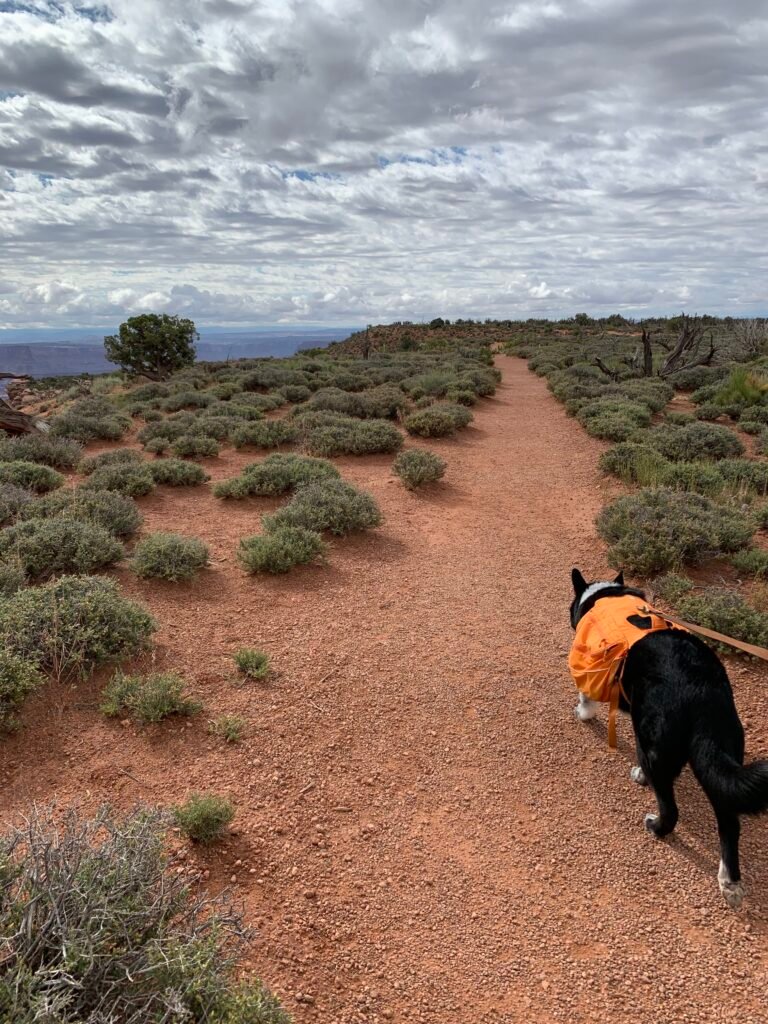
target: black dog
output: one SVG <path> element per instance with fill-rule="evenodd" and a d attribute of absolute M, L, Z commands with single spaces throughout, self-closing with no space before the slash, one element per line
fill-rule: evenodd
<path fill-rule="evenodd" d="M 740 814 L 757 814 L 768 810 L 768 759 L 744 765 L 744 734 L 725 669 L 713 651 L 693 634 L 671 628 L 651 632 L 631 646 L 624 666 L 620 707 L 632 716 L 639 766 L 630 773 L 636 782 L 650 785 L 657 799 L 658 815 L 646 815 L 645 826 L 659 838 L 671 833 L 679 819 L 673 784 L 688 763 L 712 805 L 717 819 L 721 853 L 718 877 L 720 890 L 731 908 L 740 907 L 744 894 L 739 863 Z M 613 581 L 588 584 L 576 568 L 571 574 L 575 597 L 571 606 L 571 624 L 574 629 L 582 617 L 599 601 L 630 594 L 644 600 L 644 592 L 625 586 L 622 573 Z M 593 717 L 597 705 L 582 696 L 576 710 L 582 720 Z"/>

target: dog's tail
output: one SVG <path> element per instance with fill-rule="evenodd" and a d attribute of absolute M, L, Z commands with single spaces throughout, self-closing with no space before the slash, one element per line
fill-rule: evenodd
<path fill-rule="evenodd" d="M 716 811 L 720 809 L 737 814 L 755 815 L 768 811 L 768 760 L 760 760 L 744 765 L 718 747 L 713 741 L 697 744 L 691 752 L 691 765 L 696 776 Z"/>

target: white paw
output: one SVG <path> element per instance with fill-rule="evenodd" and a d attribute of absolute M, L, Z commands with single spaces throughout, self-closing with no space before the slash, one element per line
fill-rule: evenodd
<path fill-rule="evenodd" d="M 632 781 L 641 786 L 647 786 L 647 781 L 643 769 L 639 766 L 633 766 L 630 771 L 630 777 Z"/>
<path fill-rule="evenodd" d="M 734 910 L 739 909 L 743 901 L 745 893 L 744 887 L 742 881 L 736 882 L 731 881 L 726 868 L 722 860 L 719 865 L 718 876 L 718 880 L 720 891 L 729 907 Z"/>
<path fill-rule="evenodd" d="M 587 721 L 593 719 L 597 713 L 597 703 L 587 699 L 588 700 L 581 700 L 576 706 L 574 710 L 576 716 L 582 721 Z"/>
<path fill-rule="evenodd" d="M 649 813 L 645 815 L 644 822 L 645 826 L 649 831 L 654 832 L 657 826 L 659 821 L 659 815 Z"/>

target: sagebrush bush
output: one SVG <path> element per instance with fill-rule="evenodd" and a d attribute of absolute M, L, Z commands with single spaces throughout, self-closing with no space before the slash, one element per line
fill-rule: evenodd
<path fill-rule="evenodd" d="M 195 463 L 177 459 L 168 458 L 153 461 L 147 466 L 156 484 L 170 486 L 195 486 L 203 483 L 211 478 L 202 467 Z"/>
<path fill-rule="evenodd" d="M 379 419 L 361 420 L 333 413 L 318 412 L 304 414 L 300 420 L 306 450 L 314 455 L 327 458 L 346 454 L 363 455 L 395 452 L 402 446 L 403 436 L 391 422 Z"/>
<path fill-rule="evenodd" d="M 134 501 L 129 497 L 113 491 L 79 489 L 62 489 L 36 498 L 23 506 L 18 517 L 23 520 L 56 518 L 60 517 L 90 522 L 107 530 L 116 537 L 127 538 L 133 536 L 141 525 L 143 520 Z"/>
<path fill-rule="evenodd" d="M 689 491 L 710 496 L 714 496 L 722 492 L 726 484 L 725 480 L 720 470 L 720 464 L 716 464 L 704 462 L 677 462 L 669 464 L 663 475 L 661 482 L 665 486 L 678 490 Z"/>
<path fill-rule="evenodd" d="M 682 426 L 663 424 L 646 431 L 643 440 L 658 450 L 667 458 L 673 461 L 716 460 L 724 458 L 738 457 L 744 453 L 744 446 L 736 434 L 725 426 L 697 422 Z"/>
<path fill-rule="evenodd" d="M 173 412 L 188 409 L 199 409 L 204 408 L 212 404 L 216 400 L 215 396 L 203 391 L 184 391 L 171 395 L 162 401 L 162 408 L 169 412 Z"/>
<path fill-rule="evenodd" d="M 299 403 L 307 401 L 311 396 L 312 393 L 309 387 L 302 385 L 284 385 L 278 389 L 287 402 L 294 403 Z"/>
<path fill-rule="evenodd" d="M 88 475 L 105 466 L 144 465 L 144 459 L 140 452 L 127 448 L 120 448 L 103 452 L 97 455 L 86 457 L 81 460 L 77 470 L 84 475 Z"/>
<path fill-rule="evenodd" d="M 170 449 L 175 456 L 182 458 L 194 458 L 213 457 L 218 455 L 220 450 L 219 444 L 214 438 L 204 435 L 187 434 L 179 438 L 171 444 Z"/>
<path fill-rule="evenodd" d="M 94 470 L 81 485 L 81 490 L 112 491 L 135 498 L 149 494 L 154 490 L 155 483 L 147 463 L 137 464 L 128 462 L 102 466 Z"/>
<path fill-rule="evenodd" d="M 765 427 L 765 424 L 758 421 L 740 420 L 739 423 L 739 429 L 749 435 L 759 435 Z"/>
<path fill-rule="evenodd" d="M 35 499 L 35 495 L 29 490 L 10 483 L 0 483 L 0 527 L 16 520 L 27 506 Z"/>
<path fill-rule="evenodd" d="M 50 422 L 50 436 L 69 438 L 85 444 L 92 440 L 119 440 L 132 424 L 131 418 L 119 412 L 116 406 L 107 398 L 91 395 L 74 402 L 65 412 L 53 418 Z"/>
<path fill-rule="evenodd" d="M 264 516 L 263 525 L 268 533 L 280 527 L 298 527 L 318 533 L 329 532 L 341 536 L 353 531 L 369 529 L 379 526 L 382 520 L 380 509 L 372 496 L 340 480 L 328 479 L 301 485 L 289 503 L 270 516 Z"/>
<path fill-rule="evenodd" d="M 600 398 L 582 405 L 576 415 L 589 434 L 602 439 L 616 441 L 625 441 L 637 429 L 648 425 L 651 420 L 651 413 L 647 405 L 620 398 Z"/>
<path fill-rule="evenodd" d="M 185 696 L 185 680 L 177 672 L 168 671 L 132 675 L 116 672 L 105 688 L 102 695 L 101 712 L 110 717 L 129 715 L 141 723 L 156 723 L 172 715 L 193 715 L 201 710 L 202 704 Z"/>
<path fill-rule="evenodd" d="M 717 470 L 731 488 L 736 492 L 763 495 L 768 494 L 768 463 L 750 459 L 722 459 L 717 464 Z"/>
<path fill-rule="evenodd" d="M 447 466 L 446 461 L 434 453 L 418 449 L 413 449 L 400 453 L 396 458 L 393 464 L 393 471 L 403 482 L 408 489 L 412 490 L 424 484 L 438 481 L 444 476 Z"/>
<path fill-rule="evenodd" d="M 408 433 L 419 436 L 428 437 L 441 437 L 450 435 L 471 423 L 473 418 L 472 414 L 466 407 L 453 403 L 434 403 L 427 408 L 412 414 L 405 419 L 404 425 Z"/>
<path fill-rule="evenodd" d="M 695 418 L 692 413 L 681 411 L 675 411 L 674 410 L 666 413 L 665 419 L 667 423 L 677 426 L 684 426 L 694 422 Z"/>
<path fill-rule="evenodd" d="M 62 486 L 64 482 L 63 475 L 50 467 L 40 464 L 18 460 L 11 462 L 0 462 L 0 484 L 11 484 L 17 487 L 39 493 L 43 493 L 54 490 Z"/>
<path fill-rule="evenodd" d="M 239 743 L 243 737 L 247 723 L 241 716 L 233 715 L 223 715 L 209 723 L 209 732 L 229 743 Z"/>
<path fill-rule="evenodd" d="M 735 551 L 747 545 L 754 531 L 754 524 L 742 513 L 715 503 L 701 495 L 662 488 L 645 488 L 633 494 L 623 496 L 603 509 L 597 517 L 598 533 L 609 544 L 608 559 L 611 566 L 641 575 L 648 575 L 689 564 L 696 564 L 707 557 Z"/>
<path fill-rule="evenodd" d="M 267 533 L 242 539 L 238 551 L 238 559 L 241 565 L 248 573 L 267 572 L 273 574 L 285 573 L 295 566 L 313 562 L 325 554 L 327 548 L 319 533 L 304 528 L 284 526 L 274 527 Z"/>
<path fill-rule="evenodd" d="M 241 498 L 254 495 L 265 496 L 273 496 L 282 494 L 294 489 L 301 484 L 319 480 L 339 478 L 339 473 L 335 466 L 327 460 L 292 454 L 274 453 L 262 461 L 245 466 L 239 476 L 217 483 L 213 489 L 214 496 L 221 498 Z"/>
<path fill-rule="evenodd" d="M 599 463 L 601 469 L 605 472 L 618 477 L 626 483 L 636 483 L 642 486 L 657 486 L 662 483 L 671 463 L 655 449 L 649 445 L 629 442 L 622 442 L 609 449 L 600 456 Z"/>
<path fill-rule="evenodd" d="M 724 415 L 724 409 L 720 406 L 714 403 L 704 403 L 697 407 L 696 419 L 707 422 L 714 422 Z"/>
<path fill-rule="evenodd" d="M 27 581 L 26 575 L 23 567 L 19 559 L 12 555 L 8 557 L 0 560 L 0 599 L 10 596 L 14 594 L 24 587 Z"/>
<path fill-rule="evenodd" d="M 260 448 L 270 448 L 293 443 L 299 438 L 299 431 L 294 423 L 281 420 L 264 420 L 237 427 L 232 434 L 232 442 L 235 448 L 250 446 Z"/>
<path fill-rule="evenodd" d="M 149 423 L 138 432 L 137 439 L 149 451 L 149 443 L 159 440 L 166 440 L 169 444 L 185 435 L 188 424 L 167 419 L 161 421 Z"/>
<path fill-rule="evenodd" d="M 144 608 L 122 596 L 114 580 L 91 576 L 66 576 L 37 587 L 24 589 L 0 602 L 0 646 L 61 679 L 75 674 L 84 675 L 100 664 L 134 656 L 147 649 L 156 627 L 154 620 Z"/>
<path fill-rule="evenodd" d="M 16 715 L 27 696 L 45 682 L 38 668 L 32 663 L 8 651 L 0 651 L 0 729 L 7 731 L 14 730 L 18 725 Z M 2 1002 L 0 997 L 0 1007 Z"/>
<path fill-rule="evenodd" d="M 24 520 L 0 532 L 0 559 L 15 558 L 28 578 L 35 581 L 66 573 L 88 573 L 114 564 L 124 556 L 124 547 L 110 532 L 92 522 L 63 518 Z"/>
<path fill-rule="evenodd" d="M 0 909 L 0 927 L 7 957 L 0 986 L 0 1019 L 17 1024 L 98 1024 L 152 1024 L 159 1021 L 219 1024 L 288 1024 L 288 1017 L 259 982 L 238 982 L 235 968 L 245 934 L 240 915 L 221 896 L 214 899 L 192 889 L 185 878 L 169 868 L 165 851 L 168 817 L 144 806 L 121 819 L 107 806 L 93 819 L 80 818 L 77 811 L 31 809 L 21 826 L 12 828 L 0 839 L 4 896 Z"/>
<path fill-rule="evenodd" d="M 16 437 L 1 437 L 0 442 L 0 462 L 23 461 L 44 464 L 56 469 L 69 469 L 77 465 L 82 455 L 82 445 L 70 439 L 39 434 L 29 434 Z"/>
<path fill-rule="evenodd" d="M 757 578 L 764 579 L 768 577 L 768 551 L 758 548 L 749 548 L 738 552 L 731 557 L 731 562 L 739 573 Z"/>
<path fill-rule="evenodd" d="M 186 835 L 194 841 L 204 844 L 209 844 L 221 838 L 234 818 L 235 808 L 229 799 L 215 794 L 192 793 L 184 803 L 175 807 L 174 812 L 176 823 Z"/>
<path fill-rule="evenodd" d="M 270 674 L 270 660 L 267 654 L 254 648 L 241 648 L 233 654 L 233 659 L 239 671 L 249 678 L 255 680 L 262 680 Z"/>
<path fill-rule="evenodd" d="M 136 545 L 131 562 L 131 567 L 136 574 L 143 578 L 158 578 L 173 582 L 187 581 L 208 564 L 209 558 L 208 548 L 201 540 L 165 532 L 156 532 L 145 537 Z"/>
<path fill-rule="evenodd" d="M 768 615 L 752 607 L 738 594 L 721 588 L 707 587 L 701 592 L 691 592 L 679 599 L 676 605 L 676 610 L 681 617 L 704 627 L 745 642 L 762 646 L 768 645 Z M 733 648 L 723 648 L 730 653 L 735 653 Z"/>

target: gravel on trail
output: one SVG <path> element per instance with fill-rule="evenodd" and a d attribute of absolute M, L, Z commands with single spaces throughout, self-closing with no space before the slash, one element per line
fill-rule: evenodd
<path fill-rule="evenodd" d="M 195 719 L 143 728 L 102 718 L 97 709 L 101 677 L 72 689 L 51 685 L 26 705 L 23 729 L 0 745 L 4 819 L 21 813 L 31 800 L 79 801 L 89 811 L 106 799 L 126 808 L 138 800 L 170 805 L 193 789 L 228 793 L 238 806 L 232 833 L 220 847 L 201 852 L 174 835 L 173 868 L 210 886 L 231 888 L 255 931 L 246 964 L 280 994 L 298 1024 L 375 1024 L 384 1020 L 433 1024 L 736 1022 L 768 1022 L 768 830 L 765 820 L 744 820 L 742 848 L 747 897 L 742 912 L 728 911 L 717 889 L 718 846 L 713 814 L 688 773 L 678 785 L 682 817 L 674 837 L 661 843 L 642 828 L 653 799 L 629 780 L 633 745 L 628 721 L 619 721 L 619 751 L 607 749 L 604 715 L 585 726 L 572 713 L 577 694 L 567 674 L 569 577 L 573 564 L 595 579 L 608 571 L 593 516 L 618 485 L 601 477 L 596 462 L 604 447 L 570 419 L 521 359 L 497 358 L 505 378 L 496 395 L 475 407 L 475 424 L 454 438 L 407 443 L 435 450 L 449 462 L 445 482 L 411 494 L 391 474 L 391 456 L 336 460 L 345 478 L 373 492 L 386 515 L 382 529 L 333 542 L 327 566 L 303 568 L 281 578 L 249 578 L 238 568 L 234 550 L 278 500 L 215 501 L 208 488 L 161 488 L 139 502 L 149 529 L 174 530 L 204 539 L 212 549 L 212 566 L 188 586 L 139 581 L 125 568 L 115 573 L 129 592 L 145 602 L 161 621 L 155 665 L 182 669 L 206 711 Z M 768 755 L 766 670 L 736 660 L 729 664 L 751 756 Z M 276 672 L 265 684 L 238 681 L 230 655 L 245 644 L 268 651 Z M 249 723 L 243 744 L 228 746 L 207 733 L 207 719 L 238 713 Z M 232 475 L 257 454 L 229 450 L 203 463 L 216 480 Z"/>

